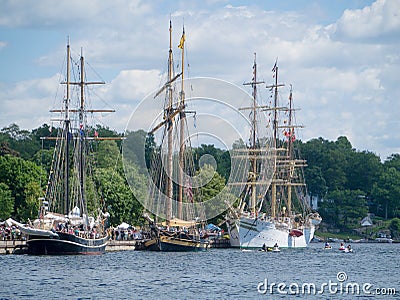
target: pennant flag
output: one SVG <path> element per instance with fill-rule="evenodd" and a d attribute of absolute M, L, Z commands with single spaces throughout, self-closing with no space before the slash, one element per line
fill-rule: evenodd
<path fill-rule="evenodd" d="M 276 71 L 277 65 L 277 61 L 276 61 L 271 71 L 274 72 Z"/>
<path fill-rule="evenodd" d="M 183 49 L 185 40 L 185 33 L 183 28 L 182 38 L 181 36 L 180 42 L 178 46 L 178 48 Z"/>

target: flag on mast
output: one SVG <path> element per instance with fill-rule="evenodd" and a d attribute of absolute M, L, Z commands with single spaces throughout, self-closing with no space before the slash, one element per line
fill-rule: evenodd
<path fill-rule="evenodd" d="M 183 49 L 185 40 L 185 32 L 183 27 L 183 31 L 182 36 L 180 40 L 180 42 L 178 46 L 178 48 Z"/>

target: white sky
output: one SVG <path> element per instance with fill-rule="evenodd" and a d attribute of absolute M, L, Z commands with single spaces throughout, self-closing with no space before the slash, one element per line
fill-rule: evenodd
<path fill-rule="evenodd" d="M 400 0 L 364 1 L 360 0 L 314 1 L 228 1 L 219 0 L 197 1 L 160 1 L 121 0 L 113 1 L 89 0 L 62 0 L 14 1 L 0 0 L 0 128 L 16 123 L 23 129 L 32 129 L 50 121 L 48 109 L 53 108 L 63 92 L 59 84 L 67 39 L 69 35 L 72 49 L 78 54 L 83 47 L 85 59 L 108 84 L 93 91 L 102 99 L 97 106 L 117 109 L 115 114 L 106 116 L 101 122 L 119 131 L 124 131 L 131 114 L 141 100 L 162 84 L 167 67 L 169 18 L 172 18 L 174 46 L 178 45 L 184 23 L 186 35 L 186 62 L 190 64 L 188 76 L 213 77 L 240 85 L 252 77 L 253 52 L 257 52 L 258 74 L 267 84 L 272 82 L 272 67 L 277 57 L 280 69 L 280 81 L 293 86 L 295 106 L 302 107 L 296 119 L 306 126 L 299 137 L 304 141 L 318 137 L 333 140 L 344 134 L 356 149 L 372 151 L 384 158 L 393 153 L 400 153 L 400 78 L 398 74 L 400 63 Z M 265 88 L 260 94 L 268 101 L 269 93 Z M 282 90 L 282 97 L 286 97 L 287 87 Z M 174 61 L 179 62 L 178 50 Z"/>

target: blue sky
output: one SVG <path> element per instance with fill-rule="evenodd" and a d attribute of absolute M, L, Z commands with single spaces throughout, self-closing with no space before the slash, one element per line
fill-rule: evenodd
<path fill-rule="evenodd" d="M 390 0 L 364 1 L 360 0 L 314 1 L 225 1 L 221 0 L 195 1 L 140 1 L 60 0 L 56 2 L 49 0 L 27 1 L 0 0 L 0 128 L 16 122 L 23 129 L 32 129 L 50 121 L 49 110 L 54 104 L 60 89 L 58 85 L 68 35 L 75 53 L 79 53 L 82 47 L 86 60 L 108 84 L 96 91 L 104 102 L 116 109 L 116 116 L 107 116 L 105 122 L 112 128 L 123 131 L 136 104 L 160 85 L 165 72 L 168 46 L 168 22 L 171 17 L 174 26 L 173 39 L 178 44 L 183 23 L 186 31 L 187 62 L 191 65 L 188 75 L 214 77 L 240 85 L 251 78 L 252 54 L 256 51 L 260 77 L 267 82 L 271 80 L 271 68 L 278 57 L 282 82 L 293 84 L 296 105 L 302 108 L 297 117 L 305 127 L 300 136 L 304 141 L 317 137 L 333 140 L 342 135 L 347 136 L 355 149 L 374 151 L 384 159 L 392 153 L 400 153 L 400 125 L 398 119 L 400 92 L 400 1 Z"/>

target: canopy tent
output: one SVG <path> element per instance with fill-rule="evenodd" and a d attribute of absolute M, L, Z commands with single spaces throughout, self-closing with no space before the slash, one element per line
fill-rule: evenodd
<path fill-rule="evenodd" d="M 370 217 L 365 217 L 361 222 L 361 226 L 366 226 L 364 227 L 368 226 L 372 226 L 372 219 L 371 221 Z"/>
<path fill-rule="evenodd" d="M 130 226 L 128 223 L 124 222 L 121 223 L 121 224 L 116 227 L 119 229 L 128 229 Z"/>
<path fill-rule="evenodd" d="M 197 225 L 195 221 L 188 221 L 176 218 L 174 218 L 170 220 L 168 224 L 167 221 L 166 221 L 161 224 L 164 226 L 172 226 L 189 227 Z"/>
<path fill-rule="evenodd" d="M 206 226 L 206 230 L 213 231 L 221 231 L 221 228 L 211 223 Z"/>

